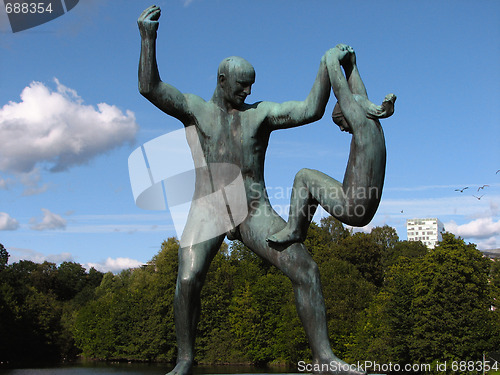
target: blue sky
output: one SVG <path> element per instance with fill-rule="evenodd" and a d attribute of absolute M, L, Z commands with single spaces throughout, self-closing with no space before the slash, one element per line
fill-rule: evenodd
<path fill-rule="evenodd" d="M 382 121 L 388 153 L 386 178 L 381 206 L 368 228 L 387 224 L 396 228 L 401 239 L 406 239 L 405 219 L 438 217 L 448 230 L 485 249 L 500 248 L 500 171 L 500 104 L 500 21 L 500 2 L 493 0 L 463 1 L 265 1 L 174 0 L 156 2 L 163 9 L 158 36 L 158 63 L 162 79 L 187 93 L 194 93 L 209 101 L 215 87 L 217 66 L 224 57 L 238 54 L 254 64 L 257 76 L 248 102 L 303 100 L 311 89 L 323 53 L 341 41 L 356 49 L 358 66 L 371 100 L 379 104 L 390 91 L 398 95 L 394 117 Z M 163 240 L 176 234 L 168 211 L 145 211 L 135 206 L 130 185 L 127 160 L 132 151 L 149 140 L 181 128 L 180 123 L 164 114 L 137 93 L 137 70 L 140 42 L 136 21 L 142 10 L 152 4 L 148 1 L 81 0 L 75 8 L 51 22 L 13 34 L 3 8 L 0 15 L 0 242 L 9 250 L 11 263 L 20 259 L 57 262 L 73 261 L 105 271 L 114 271 L 149 261 L 158 251 Z M 323 120 L 303 127 L 273 132 L 267 153 L 265 178 L 274 207 L 286 218 L 289 192 L 295 173 L 302 167 L 317 169 L 339 180 L 343 177 L 349 151 L 350 135 L 339 131 L 329 118 L 335 102 L 333 94 Z M 469 187 L 461 193 L 454 190 Z"/>

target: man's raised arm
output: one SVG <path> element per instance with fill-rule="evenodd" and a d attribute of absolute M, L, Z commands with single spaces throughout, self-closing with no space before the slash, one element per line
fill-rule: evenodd
<path fill-rule="evenodd" d="M 141 37 L 141 50 L 138 75 L 139 83 L 139 92 L 161 110 L 186 124 L 189 118 L 189 114 L 186 98 L 179 90 L 172 86 L 161 81 L 158 70 L 156 58 L 156 41 L 157 31 L 159 24 L 158 20 L 161 14 L 160 8 L 156 6 L 151 6 L 142 12 L 138 20 L 138 25 Z"/>
<path fill-rule="evenodd" d="M 316 79 L 308 96 L 304 101 L 290 101 L 279 104 L 277 103 L 265 102 L 261 104 L 270 106 L 267 117 L 267 123 L 271 126 L 271 130 L 289 128 L 299 126 L 319 120 L 323 116 L 330 94 L 331 85 L 326 64 L 326 55 L 322 57 Z"/>

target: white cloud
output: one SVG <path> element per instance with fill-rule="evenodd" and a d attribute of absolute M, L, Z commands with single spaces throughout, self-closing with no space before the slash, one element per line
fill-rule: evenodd
<path fill-rule="evenodd" d="M 478 249 L 484 250 L 495 249 L 499 248 L 500 240 L 500 235 L 499 238 L 493 237 L 489 238 L 484 241 L 478 241 L 477 245 Z"/>
<path fill-rule="evenodd" d="M 50 185 L 46 183 L 41 184 L 41 178 L 40 169 L 36 167 L 28 173 L 18 173 L 14 174 L 14 178 L 2 178 L 0 175 L 0 190 L 8 190 L 12 187 L 20 183 L 24 188 L 21 196 L 29 196 L 43 193 L 49 189 Z"/>
<path fill-rule="evenodd" d="M 13 218 L 8 214 L 3 212 L 0 212 L 0 231 L 15 230 L 19 229 L 19 224 L 17 220 Z"/>
<path fill-rule="evenodd" d="M 74 260 L 70 253 L 53 254 L 45 255 L 32 249 L 16 248 L 7 248 L 10 256 L 9 260 L 9 264 L 17 262 L 21 260 L 28 260 L 32 261 L 36 263 L 42 263 L 46 261 L 54 263 L 59 264 L 66 261 L 70 262 Z"/>
<path fill-rule="evenodd" d="M 84 266 L 88 269 L 92 267 L 99 271 L 104 272 L 111 272 L 116 273 L 126 269 L 139 267 L 145 263 L 129 258 L 124 258 L 120 257 L 115 259 L 108 257 L 105 262 L 97 263 L 88 263 Z"/>
<path fill-rule="evenodd" d="M 9 259 L 9 264 L 12 264 L 21 260 L 28 260 L 40 264 L 46 261 L 57 264 L 61 264 L 63 262 L 74 262 L 72 254 L 68 253 L 52 254 L 46 255 L 31 249 L 19 248 L 7 248 L 10 256 Z M 103 262 L 82 264 L 88 271 L 92 267 L 101 272 L 111 272 L 116 273 L 126 269 L 139 267 L 145 263 L 129 258 L 120 258 L 113 259 L 109 257 Z"/>
<path fill-rule="evenodd" d="M 43 217 L 41 221 L 36 218 L 30 218 L 31 229 L 40 231 L 45 230 L 66 229 L 66 220 L 59 215 L 52 213 L 48 209 L 42 208 L 43 213 Z"/>
<path fill-rule="evenodd" d="M 500 214 L 499 207 L 500 209 L 499 204 L 495 201 L 490 201 L 488 202 L 489 206 L 487 207 L 482 207 L 482 210 L 472 214 L 470 217 L 472 219 L 484 218 L 489 217 L 493 217 L 498 216 L 499 212 Z"/>
<path fill-rule="evenodd" d="M 5 190 L 9 189 L 12 184 L 13 184 L 13 180 L 9 178 L 7 178 L 5 179 L 0 176 L 0 190 Z"/>
<path fill-rule="evenodd" d="M 67 233 L 115 233 L 132 234 L 138 232 L 163 232 L 172 233 L 175 229 L 171 222 L 171 217 L 168 212 L 160 213 L 155 212 L 154 214 L 136 214 L 114 215 L 73 215 L 69 219 L 72 225 L 67 228 Z"/>
<path fill-rule="evenodd" d="M 495 222 L 491 217 L 486 218 L 481 218 L 477 219 L 465 224 L 458 225 L 453 221 L 444 224 L 446 230 L 456 235 L 467 238 L 472 237 L 470 238 L 484 239 L 492 237 L 500 234 L 500 220 Z"/>
<path fill-rule="evenodd" d="M 51 171 L 62 171 L 76 165 L 84 164 L 95 157 L 127 142 L 132 142 L 138 129 L 133 112 L 127 110 L 125 114 L 115 106 L 104 103 L 97 104 L 97 108 L 91 105 L 85 105 L 76 91 L 63 85 L 55 78 L 56 92 L 39 82 L 33 82 L 21 92 L 21 102 L 9 102 L 0 109 L 0 139 L 4 140 L 0 153 L 0 170 L 13 173 L 29 173 L 39 164 L 49 164 Z"/>
<path fill-rule="evenodd" d="M 28 196 L 40 194 L 44 192 L 49 188 L 49 184 L 45 183 L 46 184 L 41 184 L 41 176 L 39 168 L 35 168 L 27 173 L 22 173 L 17 175 L 18 179 L 24 187 L 22 195 L 24 196 Z"/>

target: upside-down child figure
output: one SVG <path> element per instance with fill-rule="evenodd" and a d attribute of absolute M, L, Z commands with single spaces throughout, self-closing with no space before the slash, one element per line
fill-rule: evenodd
<path fill-rule="evenodd" d="M 284 229 L 268 237 L 268 241 L 272 244 L 285 245 L 291 243 L 304 241 L 310 223 L 319 204 L 330 214 L 345 224 L 353 226 L 365 226 L 371 221 L 379 205 L 384 181 L 386 160 L 386 151 L 384 135 L 379 120 L 393 115 L 396 97 L 393 93 L 386 96 L 381 106 L 377 106 L 368 99 L 367 93 L 357 68 L 355 51 L 349 46 L 340 44 L 327 52 L 327 68 L 333 90 L 337 100 L 332 116 L 334 122 L 343 130 L 352 134 L 349 158 L 344 178 L 342 183 L 317 170 L 301 169 L 295 177 L 291 197 L 289 219 Z"/>

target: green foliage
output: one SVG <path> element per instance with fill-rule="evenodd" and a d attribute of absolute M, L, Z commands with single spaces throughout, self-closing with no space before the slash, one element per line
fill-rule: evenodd
<path fill-rule="evenodd" d="M 66 301 L 74 298 L 78 292 L 84 288 L 88 276 L 85 269 L 80 264 L 73 262 L 64 262 L 57 268 L 56 281 L 56 292 L 60 300 Z"/>
<path fill-rule="evenodd" d="M 8 264 L 8 260 L 10 256 L 8 252 L 2 244 L 0 244 L 0 271 L 4 269 L 7 265 Z"/>
<path fill-rule="evenodd" d="M 350 361 L 375 360 L 379 363 L 430 363 L 434 361 L 475 359 L 500 345 L 500 310 L 493 311 L 489 308 L 500 301 L 500 263 L 483 258 L 476 247 L 446 233 L 441 243 L 431 252 L 419 242 L 400 241 L 393 229 L 386 226 L 373 229 L 371 233 L 351 233 L 338 221 L 331 217 L 311 225 L 305 242 L 321 273 L 330 340 L 336 354 Z M 0 274 L 0 361 L 22 361 L 28 356 L 34 359 L 57 359 L 82 354 L 87 357 L 105 359 L 174 362 L 177 352 L 174 324 L 173 303 L 176 285 L 179 243 L 170 237 L 146 266 L 116 274 L 103 274 L 92 268 L 88 273 L 78 263 L 66 262 L 58 266 L 49 262 L 38 264 L 28 261 L 5 265 Z M 309 346 L 296 311 L 291 283 L 286 277 L 239 242 L 224 243 L 210 266 L 202 293 L 202 309 L 196 345 L 196 359 L 203 363 L 296 363 L 301 360 L 311 361 Z"/>
<path fill-rule="evenodd" d="M 414 320 L 413 307 L 415 276 L 417 272 L 417 261 L 408 258 L 400 257 L 397 263 L 390 267 L 385 275 L 384 285 L 370 305 L 366 312 L 364 319 L 360 319 L 359 330 L 356 334 L 355 344 L 350 347 L 350 357 L 354 360 L 365 360 L 376 361 L 380 363 L 410 363 L 409 349 L 413 333 Z"/>
<path fill-rule="evenodd" d="M 230 255 L 227 244 L 223 243 L 220 250 L 213 260 L 207 275 L 205 287 L 202 289 L 201 300 L 202 306 L 201 319 L 198 326 L 198 338 L 196 344 L 197 357 L 201 361 L 211 363 L 221 363 L 238 361 L 242 354 L 236 351 L 234 344 L 234 337 L 228 328 L 229 322 L 229 306 L 231 302 L 233 290 L 237 281 L 237 262 L 231 259 L 235 254 Z"/>
<path fill-rule="evenodd" d="M 383 246 L 373 240 L 373 238 L 369 234 L 358 232 L 340 241 L 334 249 L 334 255 L 341 259 L 346 261 L 354 265 L 365 279 L 377 286 L 381 286 L 383 279 L 383 267 L 382 262 Z"/>
<path fill-rule="evenodd" d="M 57 360 L 76 355 L 73 338 L 71 331 L 72 327 L 71 320 L 74 311 L 73 306 L 64 302 L 64 298 L 60 293 L 59 269 L 53 263 L 47 262 L 39 264 L 29 261 L 21 261 L 3 268 L 0 278 L 0 362 L 17 362 Z M 72 264 L 70 268 L 61 272 L 66 282 L 73 279 L 82 279 L 72 292 L 74 296 L 86 287 L 87 275 L 80 265 Z"/>
<path fill-rule="evenodd" d="M 232 243 L 229 249 L 224 246 L 214 259 L 207 276 L 206 284 L 202 292 L 202 316 L 199 325 L 199 336 L 197 340 L 198 357 L 201 362 L 210 363 L 234 363 L 249 362 L 263 364 L 269 362 L 285 362 L 304 358 L 307 347 L 307 341 L 296 312 L 291 284 L 288 279 L 267 262 L 258 257 L 241 243 L 236 241 Z"/>
<path fill-rule="evenodd" d="M 483 257 L 473 244 L 465 244 L 462 239 L 457 239 L 450 233 L 443 235 L 443 241 L 424 257 L 420 265 L 415 284 L 415 297 L 413 304 L 415 315 L 414 338 L 411 349 L 413 357 L 420 362 L 432 361 L 439 352 L 441 360 L 472 360 L 479 359 L 484 351 L 491 349 L 489 345 L 491 339 L 492 327 L 491 313 L 489 309 L 492 303 L 488 281 L 488 277 L 490 265 L 489 260 Z"/>
<path fill-rule="evenodd" d="M 417 259 L 422 257 L 428 252 L 428 248 L 420 241 L 398 241 L 394 247 L 390 249 L 384 254 L 383 259 L 384 269 L 389 269 L 393 265 L 398 262 L 400 257 L 404 258 L 413 259 Z"/>
<path fill-rule="evenodd" d="M 331 256 L 329 261 L 322 264 L 320 270 L 328 320 L 328 330 L 331 342 L 336 354 L 343 357 L 352 341 L 358 321 L 363 317 L 364 311 L 368 306 L 373 297 L 376 292 L 376 287 L 362 276 L 356 267 L 348 262 Z"/>
<path fill-rule="evenodd" d="M 261 364 L 269 362 L 276 358 L 276 351 L 279 347 L 279 343 L 280 339 L 277 331 L 281 317 L 281 307 L 283 304 L 283 292 L 285 288 L 287 280 L 282 275 L 266 274 L 253 284 L 248 283 L 233 297 L 230 309 L 229 321 L 232 332 L 236 339 L 236 345 L 245 350 L 244 352 L 247 359 L 252 362 Z"/>
<path fill-rule="evenodd" d="M 395 245 L 407 248 L 400 252 L 409 256 L 399 256 L 386 272 L 384 284 L 377 296 L 368 309 L 366 317 L 359 327 L 356 343 L 351 349 L 352 358 L 363 360 L 375 360 L 384 362 L 431 363 L 435 361 L 472 360 L 480 360 L 482 353 L 493 350 L 498 343 L 498 315 L 489 309 L 493 302 L 488 276 L 490 271 L 491 261 L 484 257 L 472 244 L 467 244 L 450 234 L 444 234 L 442 242 L 434 249 L 423 254 L 414 244 L 405 242 Z"/>
<path fill-rule="evenodd" d="M 149 361 L 154 360 L 172 361 L 175 357 L 175 340 L 173 320 L 173 300 L 177 270 L 177 255 L 179 244 L 175 239 L 171 238 L 163 243 L 160 251 L 145 268 L 124 271 L 117 275 L 109 273 L 104 276 L 100 285 L 96 290 L 96 298 L 78 311 L 74 326 L 74 335 L 77 346 L 82 350 L 84 356 L 103 359 L 120 359 Z"/>
<path fill-rule="evenodd" d="M 380 227 L 374 227 L 371 231 L 370 235 L 375 242 L 383 247 L 383 249 L 387 251 L 395 248 L 399 241 L 399 236 L 394 228 L 387 225 Z"/>
<path fill-rule="evenodd" d="M 490 283 L 492 295 L 494 299 L 493 303 L 496 309 L 500 309 L 500 259 L 496 259 L 491 262 L 490 275 L 489 280 L 490 278 Z"/>

